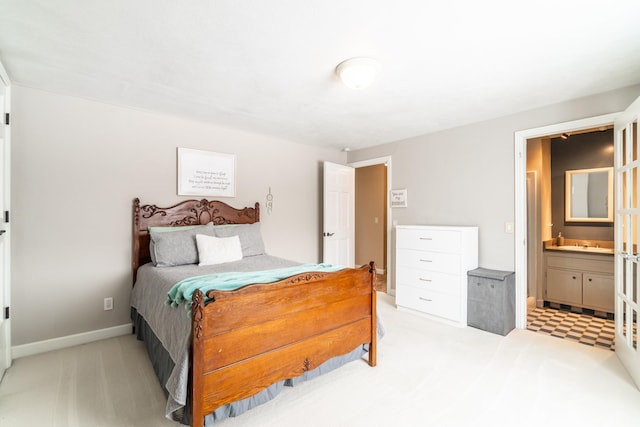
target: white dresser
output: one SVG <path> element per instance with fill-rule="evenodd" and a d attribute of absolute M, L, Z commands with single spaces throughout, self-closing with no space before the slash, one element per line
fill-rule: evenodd
<path fill-rule="evenodd" d="M 467 272 L 478 267 L 478 227 L 437 226 L 415 225 L 398 225 L 396 229 L 396 303 L 398 307 L 414 310 L 431 318 L 461 327 L 467 327 Z"/>

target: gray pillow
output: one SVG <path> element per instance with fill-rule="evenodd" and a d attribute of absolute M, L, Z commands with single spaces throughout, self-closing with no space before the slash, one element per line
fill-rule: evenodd
<path fill-rule="evenodd" d="M 160 267 L 165 267 L 189 264 L 197 264 L 199 260 L 195 236 L 197 234 L 202 234 L 211 236 L 215 236 L 213 224 L 209 223 L 200 227 L 184 230 L 168 232 L 150 232 L 150 237 L 151 243 L 150 248 L 152 261 L 155 266 Z"/>
<path fill-rule="evenodd" d="M 251 224 L 235 224 L 214 226 L 215 237 L 230 237 L 238 235 L 241 243 L 243 257 L 247 257 L 265 254 L 265 249 L 260 230 L 260 223 L 258 222 Z"/>

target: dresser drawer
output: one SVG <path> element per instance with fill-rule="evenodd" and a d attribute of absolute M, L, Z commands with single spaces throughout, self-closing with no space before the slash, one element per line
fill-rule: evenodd
<path fill-rule="evenodd" d="M 461 259 L 460 254 L 421 251 L 409 249 L 397 249 L 397 255 L 396 262 L 398 266 L 455 274 L 460 274 L 461 268 Z"/>
<path fill-rule="evenodd" d="M 460 320 L 460 297 L 458 296 L 420 289 L 409 286 L 398 286 L 396 293 L 396 301 L 397 305 L 420 311 L 426 313 L 456 321 Z"/>
<path fill-rule="evenodd" d="M 396 282 L 405 285 L 416 287 L 422 289 L 446 293 L 454 295 L 460 295 L 461 289 L 460 281 L 461 279 L 459 275 L 455 275 L 420 269 L 406 267 L 397 271 Z"/>
<path fill-rule="evenodd" d="M 399 229 L 396 238 L 396 248 L 403 248 L 419 250 L 445 252 L 459 252 L 462 247 L 462 241 L 461 232 L 454 230 L 420 229 Z"/>

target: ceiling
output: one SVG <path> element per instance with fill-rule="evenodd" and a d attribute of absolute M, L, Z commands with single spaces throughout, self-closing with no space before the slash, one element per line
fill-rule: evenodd
<path fill-rule="evenodd" d="M 472 123 L 640 83 L 640 0 L 539 0 L 526 2 L 509 0 L 156 0 L 0 0 L 0 58 L 14 84 L 115 104 L 170 114 L 329 148 L 353 150 Z M 334 72 L 336 65 L 349 57 L 370 56 L 380 61 L 380 78 L 366 90 L 351 90 L 340 83 Z"/>

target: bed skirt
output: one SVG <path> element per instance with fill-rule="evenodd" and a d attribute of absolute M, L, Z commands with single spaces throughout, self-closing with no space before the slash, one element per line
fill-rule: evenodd
<path fill-rule="evenodd" d="M 320 365 L 315 369 L 306 372 L 300 376 L 273 384 L 264 390 L 248 398 L 225 405 L 219 408 L 212 413 L 205 416 L 205 426 L 209 426 L 224 419 L 237 416 L 276 397 L 282 390 L 284 386 L 293 386 L 302 382 L 318 377 L 354 360 L 361 359 L 368 351 L 368 345 L 361 345 L 345 355 L 335 357 Z M 175 364 L 167 351 L 143 317 L 132 307 L 131 315 L 137 339 L 144 342 L 152 365 L 167 398 L 169 393 L 165 386 Z M 172 413 L 172 420 L 190 426 L 191 418 L 191 391 L 190 386 L 187 395 L 186 407 Z"/>

